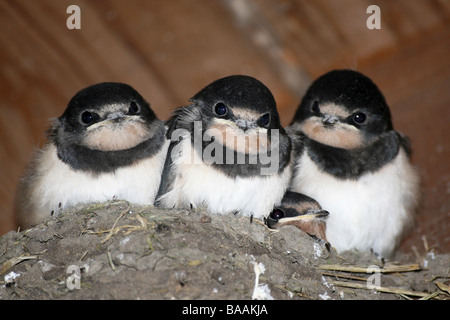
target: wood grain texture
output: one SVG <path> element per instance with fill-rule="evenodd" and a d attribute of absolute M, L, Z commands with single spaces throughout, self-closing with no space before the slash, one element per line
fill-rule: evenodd
<path fill-rule="evenodd" d="M 414 150 L 413 160 L 422 173 L 424 198 L 416 228 L 404 244 L 405 251 L 413 245 L 421 246 L 421 236 L 426 235 L 429 244 L 445 252 L 450 252 L 450 203 L 449 132 L 447 128 L 449 118 L 450 88 L 450 2 L 446 0 L 370 0 L 365 1 L 301 0 L 218 0 L 210 1 L 188 0 L 167 1 L 71 0 L 15 0 L 0 2 L 0 151 L 0 234 L 13 229 L 12 202 L 17 181 L 35 148 L 43 145 L 49 118 L 60 116 L 72 96 L 83 87 L 102 81 L 117 81 L 129 83 L 143 95 L 161 119 L 167 119 L 174 108 L 187 104 L 190 97 L 213 80 L 231 74 L 249 74 L 261 80 L 274 92 L 283 124 L 288 125 L 307 86 L 321 74 L 335 68 L 352 68 L 366 73 L 379 85 L 392 109 L 394 126 L 412 139 Z M 380 31 L 366 29 L 366 7 L 375 3 L 381 8 L 382 23 Z M 81 30 L 66 29 L 66 7 L 76 3 L 81 9 Z"/>

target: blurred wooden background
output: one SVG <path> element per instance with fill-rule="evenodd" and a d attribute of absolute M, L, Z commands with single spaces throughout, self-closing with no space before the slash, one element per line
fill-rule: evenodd
<path fill-rule="evenodd" d="M 174 1 L 66 0 L 0 0 L 0 235 L 15 228 L 12 218 L 12 200 L 17 181 L 35 148 L 43 145 L 49 118 L 61 115 L 71 97 L 83 87 L 102 81 L 118 81 L 131 84 L 148 100 L 159 117 L 165 120 L 174 108 L 183 105 L 200 89 L 217 78 L 233 74 L 249 74 L 263 81 L 274 92 L 283 124 L 288 124 L 307 86 L 319 75 L 336 68 L 352 68 L 367 74 L 377 83 L 391 106 L 395 128 L 409 136 L 413 143 L 413 161 L 419 167 L 423 180 L 424 198 L 415 229 L 402 245 L 407 252 L 413 245 L 422 250 L 422 236 L 426 237 L 429 246 L 441 252 L 450 252 L 450 151 L 449 147 L 450 87 L 450 1 L 446 0 L 316 0 L 178 0 Z M 74 3 L 81 8 L 81 30 L 68 30 L 66 8 Z M 377 4 L 381 10 L 381 29 L 369 30 L 366 26 L 367 6 Z"/>

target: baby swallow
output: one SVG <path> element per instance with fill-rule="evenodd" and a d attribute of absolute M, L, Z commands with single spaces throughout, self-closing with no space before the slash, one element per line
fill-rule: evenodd
<path fill-rule="evenodd" d="M 277 229 L 285 225 L 293 225 L 312 236 L 327 241 L 325 232 L 326 228 L 325 218 L 329 215 L 328 211 L 322 209 L 319 203 L 315 200 L 305 195 L 299 193 L 288 191 L 283 198 L 280 205 L 276 206 L 266 219 L 267 226 L 272 229 Z"/>
<path fill-rule="evenodd" d="M 295 115 L 292 123 L 287 129 L 297 147 L 296 162 L 291 190 L 303 193 L 316 199 L 324 208 L 333 213 L 327 220 L 326 237 L 339 252 L 350 249 L 371 250 L 384 257 L 391 256 L 403 233 L 412 220 L 412 215 L 417 203 L 419 178 L 409 159 L 410 150 L 408 140 L 393 129 L 389 107 L 379 89 L 369 78 L 358 72 L 349 70 L 336 70 L 325 74 L 316 80 L 307 91 Z"/>
<path fill-rule="evenodd" d="M 168 123 L 167 137 L 171 140 L 157 201 L 161 206 L 173 208 L 192 208 L 203 207 L 213 214 L 239 213 L 246 216 L 261 218 L 268 215 L 275 205 L 281 201 L 291 179 L 293 158 L 291 154 L 291 141 L 281 126 L 274 98 L 268 88 L 259 81 L 249 76 L 235 75 L 217 80 L 207 86 L 190 99 L 191 105 L 177 109 Z"/>
<path fill-rule="evenodd" d="M 100 202 L 118 198 L 138 204 L 152 204 L 156 197 L 169 142 L 165 138 L 165 127 L 138 92 L 128 85 L 120 83 L 99 83 L 79 91 L 70 101 L 62 116 L 54 120 L 48 132 L 48 142 L 36 155 L 19 183 L 16 198 L 16 215 L 19 225 L 24 228 L 37 224 L 43 219 L 68 206 L 79 203 Z"/>

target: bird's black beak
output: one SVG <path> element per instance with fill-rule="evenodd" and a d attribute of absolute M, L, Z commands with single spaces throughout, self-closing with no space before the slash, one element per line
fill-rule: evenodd
<path fill-rule="evenodd" d="M 311 210 L 311 211 L 301 214 L 293 216 L 284 216 L 278 219 L 273 216 L 273 214 L 269 215 L 269 216 L 266 220 L 266 224 L 268 227 L 272 229 L 276 229 L 278 225 L 284 225 L 282 224 L 297 222 L 295 221 L 306 222 L 311 221 L 317 219 L 321 219 L 326 218 L 329 214 L 329 212 L 325 210 Z"/>
<path fill-rule="evenodd" d="M 91 131 L 97 128 L 102 127 L 109 124 L 114 123 L 121 121 L 128 120 L 126 119 L 134 120 L 139 116 L 132 115 L 128 115 L 122 112 L 115 112 L 107 115 L 105 119 L 99 122 L 95 123 L 87 128 L 88 131 Z"/>
<path fill-rule="evenodd" d="M 328 216 L 329 214 L 330 213 L 326 210 L 321 210 L 319 211 L 315 213 L 314 212 L 315 218 L 324 218 Z"/>
<path fill-rule="evenodd" d="M 334 125 L 340 123 L 340 119 L 337 117 L 332 115 L 326 114 L 324 114 L 322 118 L 322 120 L 323 124 L 329 126 Z"/>
<path fill-rule="evenodd" d="M 109 121 L 116 121 L 124 118 L 125 116 L 126 115 L 122 112 L 113 112 L 115 113 L 108 114 L 106 120 Z"/>
<path fill-rule="evenodd" d="M 326 218 L 329 214 L 329 212 L 325 210 L 310 210 L 305 213 L 296 215 L 292 215 L 286 214 L 285 210 L 279 208 L 275 208 L 267 218 L 265 222 L 268 227 L 274 229 L 280 224 L 283 224 L 298 221 L 305 221 L 303 222 L 311 221 L 317 219 L 321 219 Z"/>
<path fill-rule="evenodd" d="M 235 122 L 238 127 L 244 131 L 248 131 L 247 130 L 256 128 L 258 126 L 256 121 L 251 121 L 242 119 L 239 119 L 235 120 Z"/>
<path fill-rule="evenodd" d="M 283 218 L 278 221 L 280 223 L 285 223 L 295 221 L 310 221 L 316 219 L 321 219 L 327 217 L 329 214 L 329 212 L 325 210 L 312 210 L 305 213 L 306 214 L 301 214 L 296 216 L 286 217 Z"/>

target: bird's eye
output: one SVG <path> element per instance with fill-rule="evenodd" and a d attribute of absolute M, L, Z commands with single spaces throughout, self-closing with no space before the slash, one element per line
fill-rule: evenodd
<path fill-rule="evenodd" d="M 219 116 L 224 116 L 228 113 L 228 109 L 226 105 L 224 103 L 220 102 L 218 102 L 214 107 L 214 112 Z"/>
<path fill-rule="evenodd" d="M 314 101 L 311 107 L 312 112 L 317 115 L 320 115 L 321 111 L 320 113 L 319 102 L 317 101 L 318 100 Z"/>
<path fill-rule="evenodd" d="M 366 120 L 366 114 L 359 112 L 361 113 L 357 113 L 353 115 L 353 121 L 357 124 L 361 124 L 365 122 Z"/>
<path fill-rule="evenodd" d="M 88 112 L 90 111 L 86 111 L 81 114 L 81 121 L 85 124 L 91 124 L 95 121 L 96 117 L 96 114 L 94 113 Z"/>
<path fill-rule="evenodd" d="M 130 101 L 130 105 L 128 110 L 128 114 L 131 115 L 136 115 L 139 111 L 139 107 L 136 102 L 132 101 L 131 103 Z"/>
<path fill-rule="evenodd" d="M 259 125 L 263 127 L 265 127 L 269 124 L 270 120 L 270 115 L 271 114 L 268 113 L 264 114 L 264 115 L 260 117 L 259 121 Z"/>
<path fill-rule="evenodd" d="M 271 218 L 278 221 L 279 220 L 285 216 L 285 214 L 283 210 L 279 209 L 274 209 L 270 214 L 270 218 Z"/>

